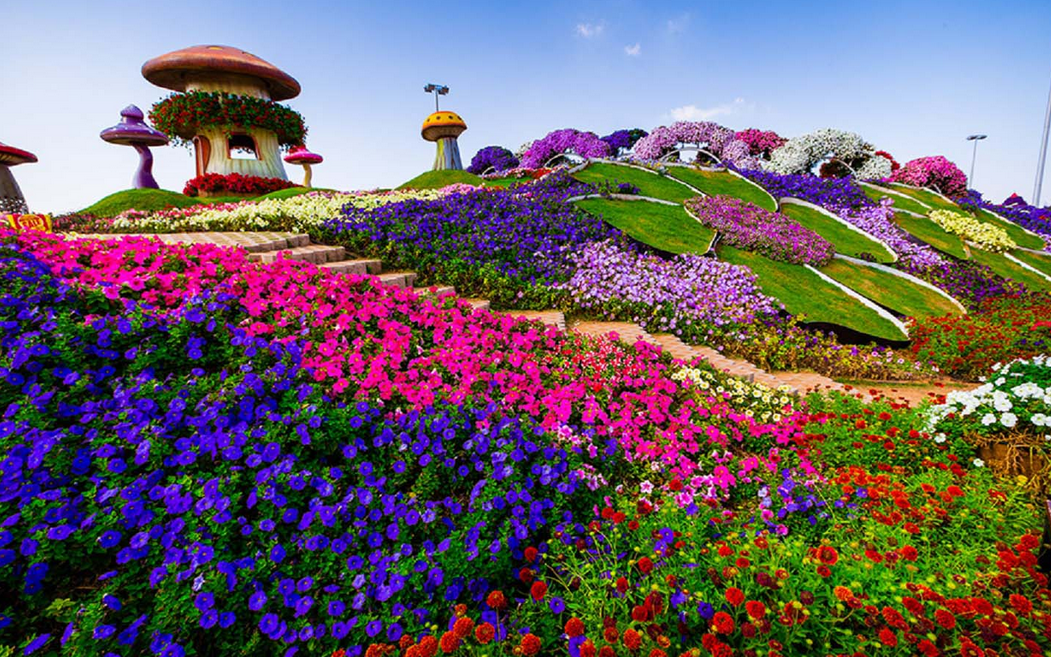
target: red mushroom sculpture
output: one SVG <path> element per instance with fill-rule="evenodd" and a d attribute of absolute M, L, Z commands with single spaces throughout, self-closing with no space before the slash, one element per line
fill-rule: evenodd
<path fill-rule="evenodd" d="M 152 174 L 153 156 L 148 147 L 167 145 L 169 140 L 165 134 L 151 127 L 145 122 L 143 113 L 136 105 L 129 105 L 121 111 L 121 122 L 116 125 L 101 131 L 100 138 L 107 142 L 120 145 L 133 146 L 140 156 L 140 162 L 133 179 L 133 187 L 137 189 L 145 188 L 158 189 L 158 185 Z"/>
<path fill-rule="evenodd" d="M 0 141 L 0 213 L 14 213 L 19 214 L 27 212 L 27 205 L 20 189 L 9 168 L 21 164 L 37 162 L 37 157 L 32 153 L 5 144 Z"/>
<path fill-rule="evenodd" d="M 290 164 L 302 165 L 305 171 L 303 187 L 310 187 L 312 175 L 311 165 L 322 163 L 323 159 L 321 155 L 311 152 L 304 146 L 298 146 L 290 151 L 284 158 L 284 161 Z"/>

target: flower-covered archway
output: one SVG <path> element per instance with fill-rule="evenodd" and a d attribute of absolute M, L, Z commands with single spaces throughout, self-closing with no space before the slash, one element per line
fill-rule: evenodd
<path fill-rule="evenodd" d="M 634 149 L 635 157 L 642 160 L 659 160 L 673 153 L 685 150 L 695 150 L 712 156 L 723 163 L 732 164 L 741 168 L 754 168 L 758 162 L 751 156 L 749 144 L 737 138 L 733 130 L 712 122 L 698 122 L 680 121 L 668 126 L 658 127 L 647 136 L 637 142 Z"/>
<path fill-rule="evenodd" d="M 607 157 L 610 153 L 610 146 L 599 138 L 595 133 L 582 131 L 570 128 L 557 130 L 532 143 L 522 156 L 521 165 L 527 168 L 538 168 L 546 166 L 554 157 L 565 154 L 573 154 L 586 159 Z"/>
<path fill-rule="evenodd" d="M 772 152 L 770 161 L 764 165 L 768 170 L 781 174 L 804 174 L 812 172 L 815 166 L 828 161 L 835 161 L 857 178 L 865 180 L 887 178 L 891 173 L 891 161 L 882 155 L 877 155 L 873 146 L 866 142 L 859 134 L 828 128 L 824 128 L 789 140 Z"/>

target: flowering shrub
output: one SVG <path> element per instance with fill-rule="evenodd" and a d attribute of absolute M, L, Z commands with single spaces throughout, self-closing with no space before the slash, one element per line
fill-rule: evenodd
<path fill-rule="evenodd" d="M 999 296 L 985 299 L 974 313 L 964 316 L 952 316 L 919 320 L 911 331 L 913 352 L 920 358 L 933 361 L 948 375 L 974 380 L 997 364 L 1015 357 L 1027 358 L 1047 352 L 1051 345 L 1051 304 L 1045 295 L 1025 295 L 1021 296 Z"/>
<path fill-rule="evenodd" d="M 918 187 L 934 187 L 943 194 L 950 197 L 962 196 L 966 191 L 967 177 L 954 163 L 942 156 L 930 156 L 915 159 L 908 162 L 891 176 L 892 182 L 898 182 Z"/>
<path fill-rule="evenodd" d="M 236 173 L 225 174 L 207 173 L 187 181 L 183 193 L 188 196 L 195 197 L 202 193 L 219 195 L 224 193 L 240 195 L 251 195 L 256 196 L 287 188 L 296 187 L 295 183 L 278 178 L 261 177 Z"/>
<path fill-rule="evenodd" d="M 971 215 L 945 210 L 933 210 L 928 215 L 931 220 L 950 233 L 957 234 L 978 248 L 985 250 L 999 253 L 1016 248 L 1017 244 L 1012 240 L 1004 229 L 994 224 L 981 222 Z"/>
<path fill-rule="evenodd" d="M 735 247 L 759 253 L 774 260 L 799 264 L 823 265 L 830 261 L 835 253 L 833 245 L 816 233 L 804 227 L 794 220 L 780 213 L 772 212 L 736 198 L 723 196 L 699 197 L 687 201 L 686 206 L 702 223 L 718 231 L 726 242 Z"/>
<path fill-rule="evenodd" d="M 873 148 L 857 134 L 829 128 L 825 128 L 789 140 L 779 148 L 773 151 L 769 162 L 764 165 L 767 170 L 782 174 L 807 174 L 817 164 L 830 158 L 835 158 L 845 163 L 855 170 L 859 179 L 880 178 L 886 176 L 877 175 L 885 168 L 889 176 L 890 166 L 884 157 L 874 158 Z"/>
<path fill-rule="evenodd" d="M 632 149 L 637 142 L 648 135 L 646 131 L 638 128 L 618 130 L 601 138 L 605 142 L 609 145 L 610 155 L 616 155 Z"/>
<path fill-rule="evenodd" d="M 290 146 L 304 143 L 307 131 L 303 118 L 299 113 L 268 99 L 217 92 L 191 91 L 183 93 L 174 93 L 154 104 L 149 114 L 150 121 L 157 129 L 166 134 L 175 142 L 188 146 L 193 137 L 203 129 L 214 128 L 229 132 L 247 127 L 252 127 L 271 131 L 276 134 L 280 144 Z"/>
<path fill-rule="evenodd" d="M 872 206 L 873 202 L 867 197 L 862 189 L 852 179 L 825 179 L 803 174 L 779 174 L 775 172 L 757 169 L 740 170 L 742 175 L 763 187 L 776 198 L 795 198 L 819 205 L 833 212 L 837 212 L 845 208 L 859 208 Z"/>
<path fill-rule="evenodd" d="M 730 164 L 743 168 L 755 167 L 755 161 L 750 154 L 750 148 L 747 143 L 736 138 L 734 131 L 712 122 L 699 122 L 679 121 L 669 126 L 661 126 L 636 143 L 634 151 L 635 157 L 642 160 L 658 160 L 680 144 L 695 145 L 705 149 L 721 160 L 725 164 Z"/>
<path fill-rule="evenodd" d="M 955 200 L 960 206 L 971 208 L 982 208 L 990 211 L 1029 230 L 1045 237 L 1045 241 L 1051 241 L 1051 208 L 1041 208 L 1027 204 L 1022 198 L 1016 195 L 1008 198 L 1003 204 L 998 205 L 990 203 L 982 199 L 981 194 L 973 190 L 968 190 L 965 195 Z"/>
<path fill-rule="evenodd" d="M 500 146 L 487 146 L 476 153 L 467 169 L 468 172 L 478 175 L 492 171 L 497 173 L 501 173 L 509 169 L 513 169 L 519 165 L 519 159 L 509 150 Z"/>
<path fill-rule="evenodd" d="M 562 129 L 551 132 L 543 138 L 532 143 L 521 157 L 521 163 L 523 167 L 532 168 L 539 168 L 545 166 L 553 157 L 565 153 L 573 153 L 585 159 L 607 157 L 610 153 L 610 148 L 608 144 L 600 139 L 593 132 L 585 132 L 574 129 Z"/>
<path fill-rule="evenodd" d="M 901 167 L 900 163 L 889 153 L 883 150 L 879 150 L 874 153 L 875 156 L 884 158 L 890 162 L 891 169 L 892 173 L 900 169 Z"/>
<path fill-rule="evenodd" d="M 787 140 L 773 131 L 764 131 L 753 128 L 742 131 L 735 132 L 735 138 L 747 144 L 749 148 L 749 154 L 753 156 L 768 160 L 772 152 L 783 145 Z"/>

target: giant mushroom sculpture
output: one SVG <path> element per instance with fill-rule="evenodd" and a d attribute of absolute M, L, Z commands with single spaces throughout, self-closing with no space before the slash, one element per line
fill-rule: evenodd
<path fill-rule="evenodd" d="M 465 122 L 458 114 L 448 111 L 436 111 L 427 117 L 422 126 L 421 135 L 427 141 L 437 142 L 437 150 L 433 170 L 462 170 L 463 168 L 456 138 L 467 129 Z"/>
<path fill-rule="evenodd" d="M 298 113 L 275 102 L 297 97 L 301 90 L 300 84 L 289 75 L 263 59 L 237 48 L 215 45 L 199 45 L 171 52 L 149 60 L 142 66 L 142 75 L 152 84 L 180 92 L 154 106 L 151 118 L 155 124 L 170 135 L 193 142 L 195 148 L 198 176 L 213 173 L 227 175 L 235 173 L 288 180 L 280 155 L 280 146 L 302 143 L 304 127 Z M 177 116 L 184 113 L 191 117 L 184 123 L 178 121 L 170 128 L 159 121 L 157 111 L 166 104 L 175 109 L 172 113 Z"/>
<path fill-rule="evenodd" d="M 26 213 L 28 208 L 21 191 L 9 168 L 21 164 L 37 162 L 37 157 L 32 153 L 5 144 L 0 141 L 0 213 Z"/>
<path fill-rule="evenodd" d="M 119 145 L 132 146 L 139 154 L 141 160 L 133 178 L 133 187 L 137 189 L 147 188 L 154 189 L 160 188 L 152 174 L 153 157 L 149 147 L 167 145 L 169 140 L 165 134 L 149 126 L 144 120 L 144 113 L 136 105 L 130 105 L 121 110 L 121 122 L 100 132 L 100 138 L 107 142 Z"/>
<path fill-rule="evenodd" d="M 284 161 L 290 164 L 302 165 L 305 171 L 304 180 L 301 186 L 309 188 L 311 185 L 312 172 L 311 165 L 318 164 L 323 161 L 323 157 L 308 150 L 304 144 L 293 149 L 284 157 Z"/>

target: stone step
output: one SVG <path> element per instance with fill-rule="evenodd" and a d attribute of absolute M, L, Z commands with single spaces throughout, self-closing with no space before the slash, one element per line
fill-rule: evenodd
<path fill-rule="evenodd" d="M 382 264 L 380 260 L 372 259 L 352 259 L 348 260 L 341 260 L 323 263 L 319 266 L 332 272 L 352 274 L 370 274 L 377 275 L 382 272 Z"/>
<path fill-rule="evenodd" d="M 490 310 L 490 302 L 488 299 L 474 298 L 461 298 L 461 302 L 462 300 L 477 310 Z"/>
<path fill-rule="evenodd" d="M 454 286 L 433 285 L 425 288 L 415 288 L 415 290 L 418 294 L 425 295 L 443 296 L 451 294 L 455 295 L 456 291 Z"/>
<path fill-rule="evenodd" d="M 345 256 L 345 247 L 318 245 L 309 245 L 261 253 L 253 253 L 249 255 L 249 260 L 257 261 L 265 263 L 271 263 L 282 259 L 307 262 L 317 265 L 343 260 Z"/>
<path fill-rule="evenodd" d="M 622 322 L 582 321 L 576 323 L 570 327 L 571 331 L 594 337 L 610 337 L 610 333 L 615 333 L 619 341 L 632 344 L 641 339 L 651 343 L 655 343 L 651 335 L 635 323 Z"/>
<path fill-rule="evenodd" d="M 392 285 L 403 288 L 411 288 L 417 276 L 416 272 L 408 271 L 397 271 L 393 272 L 386 272 L 376 275 L 385 285 Z"/>
<path fill-rule="evenodd" d="M 558 310 L 542 310 L 536 311 L 514 310 L 503 313 L 517 319 L 524 319 L 532 321 L 539 321 L 545 324 L 554 326 L 564 331 L 566 328 L 565 314 Z"/>

